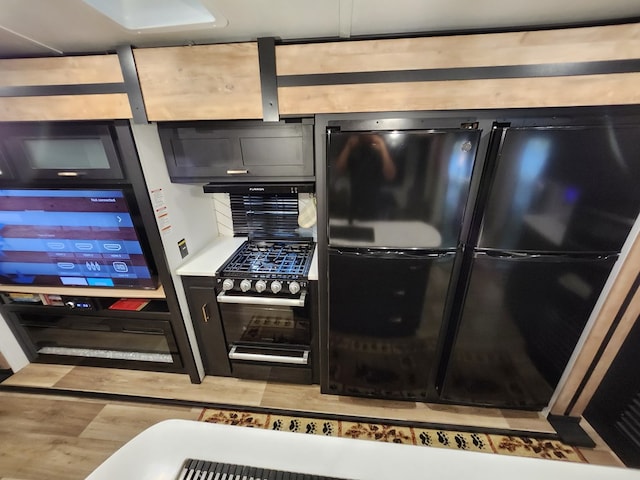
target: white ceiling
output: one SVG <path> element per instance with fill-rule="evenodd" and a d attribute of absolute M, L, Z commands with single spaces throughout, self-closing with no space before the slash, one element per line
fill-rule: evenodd
<path fill-rule="evenodd" d="M 201 0 L 203 4 L 221 19 L 220 25 L 202 29 L 139 33 L 125 29 L 79 0 L 0 0 L 0 57 L 19 57 L 114 51 L 118 45 L 151 46 L 250 41 L 260 37 L 274 36 L 284 40 L 323 38 L 342 38 L 423 32 L 496 29 L 540 25 L 554 26 L 587 22 L 596 23 L 629 18 L 640 18 L 640 0 L 337 0 Z"/>

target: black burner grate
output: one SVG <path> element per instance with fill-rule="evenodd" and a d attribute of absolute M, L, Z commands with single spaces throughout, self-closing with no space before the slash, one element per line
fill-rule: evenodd
<path fill-rule="evenodd" d="M 221 274 L 228 276 L 259 276 L 268 275 L 272 277 L 293 278 L 301 278 L 307 276 L 312 258 L 314 243 L 310 242 L 257 241 L 245 241 L 222 267 Z"/>

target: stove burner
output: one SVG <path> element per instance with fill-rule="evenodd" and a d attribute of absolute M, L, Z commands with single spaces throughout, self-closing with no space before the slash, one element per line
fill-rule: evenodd
<path fill-rule="evenodd" d="M 306 277 L 311 262 L 314 244 L 310 242 L 264 241 L 245 241 L 222 267 L 221 274 L 226 276 L 261 277 L 266 275 L 270 278 L 278 278 L 289 279 Z"/>

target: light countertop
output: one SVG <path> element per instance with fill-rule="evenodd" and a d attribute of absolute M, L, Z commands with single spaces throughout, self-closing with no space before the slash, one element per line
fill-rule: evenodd
<path fill-rule="evenodd" d="M 177 268 L 176 273 L 182 276 L 214 276 L 216 272 L 223 264 L 247 238 L 245 237 L 218 237 L 213 241 L 207 247 L 189 256 L 183 264 Z M 317 248 L 315 248 L 309 273 L 309 280 L 318 280 L 317 254 Z"/>
<path fill-rule="evenodd" d="M 359 480 L 378 479 L 406 479 L 429 478 L 444 480 L 448 479 L 535 480 L 543 479 L 618 480 L 640 480 L 640 474 L 638 470 L 480 452 L 408 445 L 338 437 L 268 430 L 185 420 L 167 420 L 148 428 L 117 451 L 91 474 L 86 480 L 177 479 L 184 461 L 188 458 L 308 474 Z"/>

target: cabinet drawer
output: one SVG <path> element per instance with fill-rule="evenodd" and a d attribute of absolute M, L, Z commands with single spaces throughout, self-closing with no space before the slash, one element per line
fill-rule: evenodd
<path fill-rule="evenodd" d="M 165 124 L 158 127 L 170 177 L 173 182 L 208 181 L 222 180 L 227 181 L 235 181 L 284 178 L 302 180 L 312 180 L 314 175 L 313 158 L 313 125 L 309 123 L 288 123 L 268 124 L 256 122 L 222 123 L 203 122 L 195 124 Z"/>

